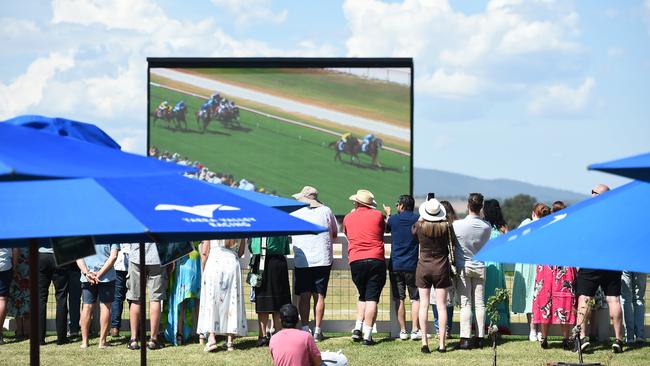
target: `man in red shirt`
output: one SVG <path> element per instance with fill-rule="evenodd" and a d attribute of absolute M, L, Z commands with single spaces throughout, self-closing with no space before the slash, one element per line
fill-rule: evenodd
<path fill-rule="evenodd" d="M 355 203 L 355 209 L 346 216 L 343 221 L 344 231 L 348 240 L 348 255 L 352 278 L 359 294 L 357 306 L 357 319 L 352 335 L 353 341 L 363 341 L 364 345 L 374 345 L 371 333 L 377 314 L 377 304 L 386 281 L 386 268 L 383 237 L 385 226 L 384 218 L 381 212 L 375 209 L 376 205 L 373 194 L 366 190 L 359 190 L 349 199 Z"/>

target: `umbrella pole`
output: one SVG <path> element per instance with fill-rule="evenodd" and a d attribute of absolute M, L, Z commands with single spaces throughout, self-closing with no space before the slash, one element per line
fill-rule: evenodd
<path fill-rule="evenodd" d="M 141 309 L 139 322 L 140 324 L 139 329 L 140 347 L 141 353 L 140 351 L 141 358 L 140 363 L 142 366 L 146 366 L 147 363 L 146 358 L 146 307 L 146 283 L 147 277 L 145 259 L 145 243 L 139 243 L 139 255 L 140 259 L 139 263 L 140 273 L 140 311 Z"/>
<path fill-rule="evenodd" d="M 30 312 L 31 316 L 30 327 L 30 366 L 36 366 L 40 364 L 40 355 L 39 340 L 40 336 L 39 325 L 40 321 L 39 308 L 39 289 L 38 285 L 39 279 L 39 264 L 38 243 L 38 239 L 29 239 L 29 270 L 30 302 Z"/>

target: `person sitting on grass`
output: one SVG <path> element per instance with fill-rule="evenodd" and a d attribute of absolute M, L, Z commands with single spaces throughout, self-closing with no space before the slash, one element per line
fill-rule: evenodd
<path fill-rule="evenodd" d="M 302 366 L 306 365 L 319 366 L 322 364 L 321 354 L 313 338 L 310 333 L 296 329 L 299 317 L 297 307 L 291 304 L 286 304 L 281 307 L 279 312 L 282 325 L 282 329 L 271 338 L 269 346 L 274 365 L 279 366 Z"/>
<path fill-rule="evenodd" d="M 112 303 L 114 299 L 116 274 L 113 265 L 116 260 L 120 246 L 117 244 L 103 244 L 99 245 L 95 245 L 96 254 L 76 261 L 82 274 L 80 278 L 82 290 L 83 306 L 80 323 L 81 327 L 82 341 L 81 348 L 87 348 L 89 335 L 90 322 L 93 311 L 98 299 L 100 303 L 100 331 L 99 348 L 106 348 L 108 345 L 106 341 L 109 329 L 109 323 Z"/>

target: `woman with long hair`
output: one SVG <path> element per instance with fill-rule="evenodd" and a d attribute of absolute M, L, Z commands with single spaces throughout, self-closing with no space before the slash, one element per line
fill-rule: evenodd
<path fill-rule="evenodd" d="M 244 254 L 245 244 L 243 239 L 228 239 L 226 240 L 218 240 L 204 241 L 201 246 L 202 266 L 201 300 L 199 310 L 197 333 L 202 334 L 208 333 L 208 339 L 203 351 L 212 352 L 217 350 L 216 335 L 227 335 L 226 349 L 230 351 L 234 349 L 233 342 L 233 336 L 247 336 L 247 325 L 243 292 L 243 285 L 239 258 Z"/>
<path fill-rule="evenodd" d="M 507 232 L 507 224 L 503 216 L 499 202 L 495 199 L 489 199 L 484 201 L 483 214 L 483 219 L 489 223 L 491 227 L 491 232 L 490 239 L 494 238 Z M 485 266 L 486 270 L 485 275 L 486 277 L 484 291 L 484 297 L 486 304 L 490 296 L 495 295 L 497 288 L 506 289 L 505 273 L 501 263 L 495 262 L 485 262 Z M 501 334 L 510 334 L 510 312 L 508 303 L 500 303 L 497 307 L 499 314 L 499 319 L 496 324 Z"/>
<path fill-rule="evenodd" d="M 452 274 L 449 253 L 450 241 L 456 239 L 452 227 L 446 219 L 446 213 L 444 207 L 435 199 L 430 199 L 422 204 L 419 209 L 420 219 L 412 228 L 413 234 L 417 236 L 420 245 L 419 252 L 419 258 L 416 270 L 416 283 L 420 297 L 419 319 L 422 336 L 422 343 L 421 352 L 430 353 L 428 345 L 428 310 L 431 288 L 435 286 L 436 304 L 439 316 L 439 329 L 446 329 L 448 319 L 446 309 L 448 290 L 452 283 Z M 439 343 L 438 352 L 445 352 L 446 332 L 441 331 L 439 335 Z"/>
<path fill-rule="evenodd" d="M 455 293 L 453 284 L 448 288 L 448 292 L 446 304 L 447 318 L 447 326 L 445 330 L 445 335 L 447 339 L 451 339 L 453 337 L 451 333 L 453 322 L 453 317 Z M 439 320 L 439 315 L 437 309 L 435 290 L 433 286 L 430 298 L 430 303 L 432 308 L 434 319 L 434 324 L 438 337 L 440 333 Z M 444 208 L 446 212 L 446 218 L 450 226 L 457 218 L 455 210 L 449 201 L 444 200 L 439 202 Z M 453 275 L 452 277 L 452 283 L 453 281 Z"/>

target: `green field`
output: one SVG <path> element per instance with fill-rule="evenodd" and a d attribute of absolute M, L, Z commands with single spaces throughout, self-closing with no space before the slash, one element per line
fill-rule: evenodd
<path fill-rule="evenodd" d="M 349 335 L 325 333 L 329 338 L 318 344 L 320 350 L 342 351 L 347 357 L 350 365 L 391 365 L 409 366 L 432 365 L 461 365 L 465 366 L 484 365 L 492 365 L 492 349 L 488 347 L 478 350 L 465 351 L 451 350 L 458 342 L 458 338 L 450 340 L 446 345 L 450 351 L 443 353 L 421 354 L 419 341 L 402 341 L 386 338 L 381 334 L 376 335 L 377 346 L 368 347 L 351 341 Z M 252 366 L 273 365 L 268 347 L 256 348 L 254 336 L 235 339 L 235 351 L 228 352 L 221 348 L 215 353 L 204 353 L 200 345 L 194 344 L 178 347 L 166 347 L 160 350 L 147 352 L 148 365 L 245 365 Z M 61 346 L 54 345 L 54 336 L 46 338 L 48 345 L 41 347 L 41 364 L 62 366 L 73 365 L 139 365 L 140 351 L 131 351 L 126 348 L 127 339 L 111 340 L 112 347 L 105 349 L 97 349 L 97 338 L 91 338 L 89 349 L 79 349 L 79 341 Z M 498 366 L 518 366 L 522 365 L 541 366 L 560 361 L 577 363 L 577 354 L 565 350 L 558 348 L 559 338 L 551 338 L 551 349 L 542 350 L 537 342 L 529 342 L 525 337 L 505 336 L 498 347 Z M 594 347 L 593 351 L 584 355 L 584 361 L 590 363 L 598 362 L 604 365 L 637 366 L 646 366 L 650 357 L 650 347 L 633 348 L 627 349 L 621 354 L 613 354 L 608 346 L 599 344 Z M 8 335 L 7 344 L 0 346 L 0 365 L 27 365 L 29 357 L 29 341 L 16 341 Z M 438 341 L 433 338 L 430 342 L 430 349 L 435 350 Z M 220 337 L 217 344 L 221 345 L 225 342 Z"/>
<path fill-rule="evenodd" d="M 275 191 L 282 196 L 288 196 L 299 191 L 305 185 L 313 185 L 321 191 L 320 198 L 338 214 L 346 214 L 352 207 L 347 198 L 361 188 L 368 189 L 374 193 L 378 203 L 392 205 L 399 195 L 409 191 L 410 167 L 409 157 L 383 150 L 378 154 L 382 169 L 372 168 L 370 156 L 360 154 L 361 164 L 349 165 L 349 156 L 343 156 L 344 163 L 334 161 L 335 151 L 327 146 L 338 137 L 325 133 L 241 110 L 241 129 L 227 129 L 217 121 L 211 122 L 206 133 L 200 134 L 193 114 L 204 100 L 159 87 L 151 86 L 150 111 L 155 109 L 164 98 L 174 103 L 182 98 L 188 105 L 188 131 L 176 131 L 172 128 L 167 128 L 165 121 L 158 121 L 157 126 L 150 125 L 150 144 L 163 151 L 175 152 L 206 165 L 210 170 L 234 175 L 236 179 L 246 178 L 255 182 L 256 187 Z"/>
<path fill-rule="evenodd" d="M 318 69 L 300 69 L 296 70 L 267 68 L 255 69 L 219 68 L 217 69 L 194 69 L 192 72 L 223 81 L 243 85 L 298 100 L 304 100 L 331 108 L 366 117 L 389 121 L 404 127 L 410 127 L 410 87 L 397 84 L 365 79 L 357 76 Z"/>

